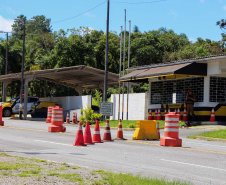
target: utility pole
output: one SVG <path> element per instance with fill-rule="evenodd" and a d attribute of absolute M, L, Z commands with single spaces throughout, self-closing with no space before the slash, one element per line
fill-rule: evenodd
<path fill-rule="evenodd" d="M 123 60 L 123 77 L 125 74 L 125 49 L 126 43 L 125 45 L 126 41 L 126 8 L 125 10 L 125 20 L 124 35 L 124 45 Z M 123 90 L 122 103 L 122 119 L 123 121 L 124 109 L 124 88 L 125 84 L 123 81 L 123 85 L 122 92 Z"/>
<path fill-rule="evenodd" d="M 6 62 L 5 66 L 6 64 L 5 69 L 5 75 L 8 74 L 8 32 L 6 32 Z"/>
<path fill-rule="evenodd" d="M 107 21 L 106 36 L 106 42 L 105 57 L 105 72 L 104 87 L 104 102 L 107 102 L 107 91 L 108 75 L 108 47 L 109 31 L 109 10 L 110 0 L 108 0 L 107 3 Z"/>
<path fill-rule="evenodd" d="M 120 42 L 120 58 L 119 73 L 119 77 L 121 77 L 121 70 L 122 56 L 122 38 L 123 26 L 121 26 Z M 121 89 L 121 84 L 119 80 L 119 95 L 118 110 L 118 121 L 120 118 L 120 102 L 121 104 L 120 100 L 121 91 L 120 87 Z"/>
<path fill-rule="evenodd" d="M 24 119 L 22 117 L 23 112 L 22 114 L 22 111 L 23 95 L 23 91 L 24 77 L 24 63 L 25 55 L 24 57 L 25 53 L 25 28 L 26 20 L 24 20 L 23 25 L 23 46 L 22 57 L 22 61 L 21 76 L 21 80 L 20 95 L 20 100 L 19 115 L 20 119 Z"/>
<path fill-rule="evenodd" d="M 129 22 L 129 36 L 128 51 L 128 69 L 130 66 L 130 42 L 131 28 L 131 19 Z M 129 99 L 130 85 L 128 81 L 127 84 L 127 111 L 126 118 L 128 121 L 128 115 L 129 103 Z"/>

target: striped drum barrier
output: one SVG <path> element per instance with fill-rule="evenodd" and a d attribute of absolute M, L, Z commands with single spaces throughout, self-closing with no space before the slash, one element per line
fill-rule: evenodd
<path fill-rule="evenodd" d="M 179 115 L 174 112 L 169 112 L 171 113 L 166 114 L 165 123 L 164 133 L 164 137 L 160 139 L 160 145 L 162 146 L 166 146 L 181 147 L 182 145 L 182 139 L 178 138 L 179 136 Z"/>
<path fill-rule="evenodd" d="M 52 114 L 52 110 L 54 107 L 53 106 L 49 106 L 48 108 L 48 112 L 47 116 L 46 123 L 51 123 Z"/>
<path fill-rule="evenodd" d="M 63 109 L 58 107 L 56 107 L 52 109 L 52 115 L 51 124 L 48 129 L 49 132 L 64 132 L 66 131 L 66 127 L 63 127 Z"/>
<path fill-rule="evenodd" d="M 2 121 L 2 104 L 0 104 L 0 126 L 4 126 L 4 121 Z"/>

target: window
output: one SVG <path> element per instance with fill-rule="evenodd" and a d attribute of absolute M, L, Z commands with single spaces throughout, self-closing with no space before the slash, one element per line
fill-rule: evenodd
<path fill-rule="evenodd" d="M 221 103 L 226 102 L 226 78 L 220 77 L 210 77 L 210 87 L 209 91 L 210 95 L 209 100 L 211 102 L 217 102 Z"/>
<path fill-rule="evenodd" d="M 160 81 L 154 82 L 151 83 L 151 104 L 164 104 L 181 103 L 185 103 L 186 96 L 188 89 L 192 89 L 194 95 L 196 96 L 197 102 L 203 102 L 204 81 L 204 77 L 198 77 L 196 78 L 191 78 L 175 80 Z"/>

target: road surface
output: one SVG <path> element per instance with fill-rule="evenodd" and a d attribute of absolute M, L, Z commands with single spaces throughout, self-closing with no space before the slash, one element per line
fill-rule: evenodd
<path fill-rule="evenodd" d="M 39 121 L 24 121 L 7 118 L 4 118 L 5 126 L 0 128 L 0 152 L 6 152 L 12 155 L 49 160 L 49 161 L 64 162 L 72 164 L 76 166 L 82 166 L 94 169 L 100 169 L 117 172 L 136 174 L 149 177 L 164 177 L 170 180 L 179 180 L 193 183 L 194 184 L 226 184 L 226 143 L 187 139 L 187 136 L 206 131 L 199 129 L 180 129 L 180 137 L 182 140 L 182 147 L 164 147 L 159 145 L 160 141 L 142 141 L 132 140 L 133 131 L 124 131 L 124 137 L 129 140 L 100 143 L 94 145 L 90 145 L 86 147 L 77 147 L 73 146 L 77 130 L 77 125 L 66 124 L 66 133 L 49 133 L 48 128 L 49 124 Z M 112 138 L 116 138 L 117 130 L 111 130 Z M 101 130 L 102 137 L 105 130 Z M 163 130 L 161 130 L 161 136 L 163 136 Z"/>

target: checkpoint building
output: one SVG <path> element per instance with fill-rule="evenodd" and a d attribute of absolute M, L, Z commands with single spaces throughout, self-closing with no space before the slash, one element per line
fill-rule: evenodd
<path fill-rule="evenodd" d="M 182 117 L 186 105 L 186 95 L 188 90 L 191 89 L 197 100 L 194 105 L 195 121 L 209 121 L 212 109 L 214 108 L 216 119 L 216 121 L 222 121 L 226 122 L 226 54 L 221 55 L 205 57 L 173 62 L 136 67 L 127 69 L 130 73 L 118 79 L 122 82 L 145 82 L 149 83 L 149 90 L 147 99 L 145 100 L 148 106 L 146 113 L 152 111 L 153 116 L 156 109 L 160 108 L 162 117 L 164 114 L 164 110 L 170 108 L 171 112 L 178 108 Z"/>

